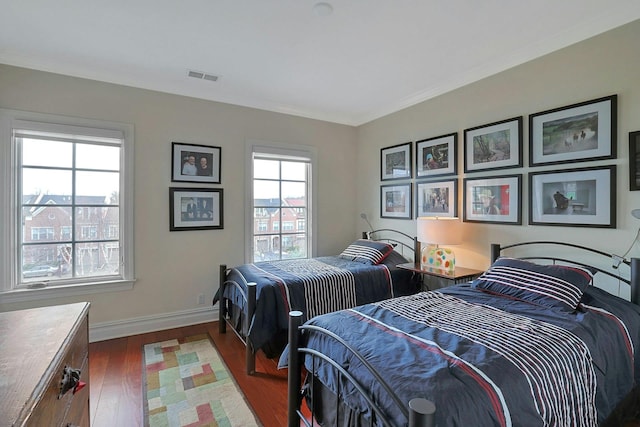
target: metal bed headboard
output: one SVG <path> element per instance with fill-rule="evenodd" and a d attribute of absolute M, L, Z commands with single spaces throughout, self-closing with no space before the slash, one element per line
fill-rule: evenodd
<path fill-rule="evenodd" d="M 520 256 L 517 258 L 528 260 L 543 260 L 550 261 L 555 264 L 561 262 L 582 267 L 587 268 L 595 272 L 625 283 L 630 286 L 631 294 L 631 302 L 640 305 L 640 259 L 636 258 L 627 259 L 596 249 L 571 243 L 551 241 L 530 241 L 501 246 L 500 244 L 491 244 L 491 263 L 501 256 L 502 251 L 518 247 L 540 245 L 552 245 L 576 249 L 603 257 L 603 260 L 606 259 L 612 260 L 615 264 L 611 266 L 616 272 L 609 271 L 602 268 L 573 259 L 563 258 L 559 256 L 541 255 L 534 255 Z M 624 277 L 621 272 L 617 271 L 620 264 L 624 264 L 630 267 L 630 273 L 629 277 Z"/>
<path fill-rule="evenodd" d="M 397 230 L 384 228 L 386 229 L 379 229 L 366 232 L 362 232 L 362 238 L 370 240 L 385 241 L 395 245 L 400 245 L 401 250 L 399 252 L 404 255 L 404 250 L 408 250 L 414 256 L 412 256 L 414 263 L 420 263 L 420 244 L 416 237 Z M 399 236 L 403 237 L 407 240 L 401 241 Z M 412 245 L 407 244 L 411 240 Z M 393 236 L 398 234 L 398 237 Z"/>

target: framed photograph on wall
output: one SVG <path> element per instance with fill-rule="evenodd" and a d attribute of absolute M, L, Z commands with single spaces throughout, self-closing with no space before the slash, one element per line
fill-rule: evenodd
<path fill-rule="evenodd" d="M 610 96 L 529 115 L 529 166 L 595 160 L 616 158 L 617 121 L 617 95 Z"/>
<path fill-rule="evenodd" d="M 426 216 L 457 217 L 457 179 L 416 183 L 416 217 Z"/>
<path fill-rule="evenodd" d="M 616 166 L 612 166 L 572 169 L 557 171 L 535 172 L 530 173 L 529 190 L 529 224 L 536 225 L 580 226 L 591 227 L 616 228 Z"/>
<path fill-rule="evenodd" d="M 522 149 L 522 126 L 523 116 L 513 118 L 464 130 L 464 172 L 471 172 L 492 169 L 499 169 L 521 167 L 523 158 Z"/>
<path fill-rule="evenodd" d="M 640 190 L 640 131 L 629 132 L 629 168 L 630 190 L 635 191 Z"/>
<path fill-rule="evenodd" d="M 381 185 L 380 214 L 381 218 L 412 219 L 412 186 L 411 182 L 406 184 L 388 185 Z"/>
<path fill-rule="evenodd" d="M 221 184 L 221 147 L 172 142 L 172 182 L 193 182 Z"/>
<path fill-rule="evenodd" d="M 211 229 L 223 229 L 223 189 L 181 188 L 169 188 L 170 220 L 170 231 L 200 230 Z"/>
<path fill-rule="evenodd" d="M 412 143 L 410 142 L 380 149 L 381 150 L 381 181 L 389 180 L 412 178 Z"/>
<path fill-rule="evenodd" d="M 499 223 L 503 224 L 522 225 L 522 173 L 508 176 L 485 178 L 464 178 L 464 208 L 463 221 L 468 222 Z"/>
<path fill-rule="evenodd" d="M 421 140 L 416 142 L 416 177 L 430 177 L 438 175 L 449 175 L 457 173 L 456 149 L 458 136 L 456 132 L 447 135 Z"/>

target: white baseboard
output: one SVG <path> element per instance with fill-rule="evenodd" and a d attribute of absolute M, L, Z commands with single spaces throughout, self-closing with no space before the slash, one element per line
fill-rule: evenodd
<path fill-rule="evenodd" d="M 168 313 L 140 317 L 108 322 L 94 324 L 90 324 L 89 331 L 89 341 L 94 342 L 127 336 L 186 326 L 197 324 L 210 322 L 218 320 L 218 307 L 207 307 Z"/>

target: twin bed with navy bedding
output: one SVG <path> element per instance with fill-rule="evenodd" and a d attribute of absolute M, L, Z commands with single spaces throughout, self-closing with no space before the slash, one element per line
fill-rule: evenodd
<path fill-rule="evenodd" d="M 492 257 L 495 261 L 484 274 L 472 282 L 433 291 L 379 301 L 314 317 L 303 323 L 304 317 L 291 312 L 289 346 L 282 355 L 279 364 L 289 366 L 289 427 L 311 422 L 326 426 L 604 426 L 616 406 L 640 382 L 640 283 L 640 260 L 634 259 L 611 271 L 611 255 L 576 245 L 565 246 L 578 260 L 600 255 L 609 268 L 596 267 L 597 262 L 584 262 L 549 256 L 549 246 L 544 246 L 544 256 L 523 259 L 502 253 L 506 249 L 517 250 L 518 244 L 507 247 L 492 246 Z M 592 285 L 600 280 L 629 286 L 632 303 Z M 560 245 L 554 242 L 533 242 L 525 245 Z M 588 250 L 588 257 L 577 254 Z M 308 410 L 299 409 L 304 402 Z"/>
<path fill-rule="evenodd" d="M 382 229 L 362 234 L 363 238 L 353 242 L 338 255 L 304 259 L 258 262 L 229 268 L 225 265 L 220 265 L 220 288 L 213 303 L 220 301 L 219 312 L 219 329 L 224 333 L 228 324 L 246 346 L 246 369 L 249 374 L 255 373 L 255 354 L 260 349 L 270 358 L 278 357 L 287 343 L 288 315 L 291 310 L 299 310 L 305 320 L 315 316 L 368 303 L 416 293 L 419 289 L 418 278 L 409 271 L 397 268 L 397 265 L 415 259 L 417 241 L 409 235 L 391 229 Z"/>

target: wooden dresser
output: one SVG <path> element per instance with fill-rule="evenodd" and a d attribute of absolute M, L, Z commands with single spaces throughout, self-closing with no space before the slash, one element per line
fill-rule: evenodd
<path fill-rule="evenodd" d="M 58 427 L 89 426 L 88 312 L 90 303 L 70 304 L 0 313 L 0 426 L 54 426 Z M 66 393 L 60 395 L 63 378 L 72 379 L 68 383 L 71 387 Z"/>

